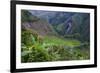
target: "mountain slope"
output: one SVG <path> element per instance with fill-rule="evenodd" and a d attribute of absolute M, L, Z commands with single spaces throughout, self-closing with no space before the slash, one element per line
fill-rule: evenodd
<path fill-rule="evenodd" d="M 22 20 L 22 29 L 26 29 L 26 30 L 31 29 L 33 32 L 36 31 L 37 33 L 41 35 L 52 35 L 55 34 L 54 30 L 52 29 L 52 26 L 45 19 L 41 19 L 33 15 L 29 12 L 25 10 L 22 10 L 22 18 L 23 20 Z M 26 16 L 26 17 L 25 16 Z M 24 18 L 24 19 L 23 18 Z"/>
<path fill-rule="evenodd" d="M 89 13 L 85 13 L 69 12 L 64 12 L 48 11 L 32 10 L 29 11 L 31 14 L 32 15 L 40 19 L 39 21 L 33 23 L 29 23 L 31 24 L 35 24 L 31 26 L 33 29 L 39 30 L 39 31 L 43 30 L 44 28 L 44 33 L 42 32 L 40 33 L 44 35 L 45 32 L 46 34 L 50 31 L 52 34 L 52 29 L 54 34 L 55 33 L 54 31 L 57 31 L 55 32 L 62 36 L 70 36 L 68 35 L 74 36 L 74 34 L 76 38 L 80 40 L 81 38 L 81 41 L 89 41 L 90 33 L 90 17 Z M 39 28 L 42 27 L 41 30 L 39 29 L 35 29 L 38 28 Z M 36 23 L 37 25 L 38 23 L 39 27 L 37 27 Z M 78 37 L 79 35 L 81 37 Z M 77 34 L 78 36 L 76 36 Z M 29 24 L 28 25 L 30 26 Z M 42 25 L 39 25 L 40 24 Z M 46 24 L 48 25 L 45 25 Z"/>

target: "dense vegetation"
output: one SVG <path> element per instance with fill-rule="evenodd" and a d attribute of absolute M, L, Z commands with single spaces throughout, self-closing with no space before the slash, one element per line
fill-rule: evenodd
<path fill-rule="evenodd" d="M 50 27 L 45 20 L 42 20 L 36 16 L 32 15 L 29 11 L 25 10 L 22 10 L 21 19 L 23 26 L 22 24 L 21 35 L 21 61 L 22 63 L 33 62 L 39 62 L 52 61 L 56 61 L 73 60 L 85 60 L 90 58 L 90 52 L 89 41 L 82 41 L 79 39 L 77 39 L 81 37 L 80 33 L 68 34 L 62 36 L 62 34 L 59 34 L 56 30 L 58 29 L 59 31 L 61 28 L 61 26 L 59 26 L 59 28 L 53 27 L 55 26 Z M 26 21 L 28 24 L 32 23 L 34 23 L 30 25 L 35 25 L 37 23 L 38 25 L 34 27 L 29 27 L 25 25 Z M 50 32 L 49 31 L 53 33 L 54 34 L 47 34 L 45 33 L 45 36 L 43 32 L 45 32 L 45 29 L 50 29 L 46 31 Z M 43 23 L 43 26 L 40 28 L 38 28 L 39 30 L 36 29 L 39 24 L 40 24 Z M 55 29 L 55 31 L 53 30 L 51 28 Z M 57 32 L 58 34 L 55 34 L 56 31 Z M 41 20 L 42 22 L 39 21 Z M 39 34 L 41 33 L 42 33 L 43 34 Z M 47 27 L 45 26 L 47 26 L 49 27 Z M 44 29 L 43 27 L 44 27 L 45 27 Z M 41 29 L 43 30 L 40 30 Z"/>

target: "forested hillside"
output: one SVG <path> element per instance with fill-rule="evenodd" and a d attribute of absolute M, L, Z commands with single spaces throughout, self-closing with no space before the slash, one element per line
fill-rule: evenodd
<path fill-rule="evenodd" d="M 38 62 L 53 61 L 78 60 L 85 60 L 90 58 L 90 48 L 89 44 L 90 40 L 89 41 L 90 33 L 90 15 L 87 13 L 81 13 L 67 12 L 63 12 L 45 11 L 27 10 L 22 10 L 21 13 L 21 61 L 22 63 L 27 62 Z"/>

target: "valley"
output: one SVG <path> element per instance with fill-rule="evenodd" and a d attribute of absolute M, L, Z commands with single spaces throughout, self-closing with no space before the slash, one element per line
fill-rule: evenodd
<path fill-rule="evenodd" d="M 83 13 L 65 12 L 55 12 L 45 11 L 27 10 L 22 10 L 21 13 L 21 61 L 22 63 L 33 62 L 38 62 L 55 61 L 61 61 L 78 60 L 85 60 L 90 59 L 90 51 L 89 36 L 90 32 L 89 23 L 90 25 L 89 19 L 90 21 L 89 14 L 87 13 Z"/>

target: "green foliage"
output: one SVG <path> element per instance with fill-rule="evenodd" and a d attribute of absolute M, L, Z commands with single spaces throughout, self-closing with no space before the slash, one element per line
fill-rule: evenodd
<path fill-rule="evenodd" d="M 22 43 L 27 46 L 32 46 L 34 44 L 35 40 L 33 40 L 33 36 L 34 37 L 31 31 L 28 31 L 24 30 L 23 32 L 22 30 L 21 38 L 22 36 L 21 40 L 21 44 Z"/>
<path fill-rule="evenodd" d="M 38 44 L 40 43 L 36 43 L 35 42 L 34 47 L 32 47 L 31 51 L 33 52 L 31 53 L 30 53 L 29 57 L 28 62 L 42 62 L 40 61 L 44 62 L 42 61 L 48 61 L 49 60 L 48 57 L 49 59 L 48 54 L 46 51 L 42 46 L 43 45 Z"/>
<path fill-rule="evenodd" d="M 64 35 L 65 38 L 72 39 L 78 39 L 79 41 L 80 37 L 80 34 L 78 33 L 73 33 L 75 34 L 68 35 Z"/>
<path fill-rule="evenodd" d="M 22 32 L 21 32 L 21 61 L 22 63 L 27 63 L 27 62 L 66 61 L 66 60 L 86 60 L 86 59 L 90 59 L 90 49 L 89 48 L 90 48 L 89 41 L 85 41 L 89 39 L 87 37 L 85 37 L 87 35 L 87 33 L 86 34 L 83 34 L 85 32 L 85 29 L 83 29 L 89 26 L 83 25 L 82 21 L 85 21 L 84 24 L 86 24 L 88 21 L 85 21 L 86 20 L 80 17 L 78 17 L 78 19 L 76 18 L 77 16 L 71 19 L 73 19 L 74 23 L 73 23 L 74 26 L 72 26 L 72 33 L 69 34 L 66 34 L 64 33 L 66 29 L 64 28 L 65 26 L 64 23 L 56 24 L 56 25 L 54 25 L 52 27 L 50 26 L 50 28 L 52 28 L 52 29 L 50 29 L 50 30 L 48 29 L 50 31 L 52 30 L 54 33 L 53 35 L 51 35 L 52 32 L 51 33 L 49 32 L 49 35 L 39 35 L 39 32 L 40 30 L 39 30 L 39 26 L 38 29 L 36 31 L 32 28 L 30 29 L 30 28 L 27 28 L 27 27 L 25 28 L 23 27 L 22 30 L 21 30 Z M 32 23 L 39 20 L 40 19 L 35 16 L 32 15 L 29 11 L 26 10 L 23 10 L 21 11 L 21 20 L 23 24 L 24 22 L 27 22 L 27 23 Z M 41 24 L 41 25 L 44 24 L 45 21 L 43 21 L 44 19 L 41 19 L 41 21 L 39 22 L 39 24 L 37 23 L 37 24 L 35 23 L 36 25 L 38 24 L 38 25 Z M 46 29 L 46 26 L 42 26 L 45 27 L 45 28 L 42 29 Z M 82 21 L 79 21 L 80 18 Z M 78 26 L 82 24 L 82 26 Z M 48 31 L 45 30 L 47 33 Z M 43 31 L 43 33 L 46 33 Z M 55 35 L 55 33 L 58 33 Z M 84 37 L 86 40 L 84 40 Z M 83 39 L 83 42 L 82 42 L 82 39 Z M 38 31 L 38 33 L 36 31 Z M 49 27 L 49 24 L 48 27 Z M 84 26 L 84 28 L 83 27 Z M 82 31 L 81 30 L 82 29 Z M 83 35 L 85 35 L 83 36 Z M 75 20 L 75 21 L 74 20 Z M 85 22 L 86 22 L 86 23 Z M 47 24 L 47 23 L 46 23 Z M 85 27 L 86 26 L 86 27 Z M 41 29 L 41 28 L 40 28 Z M 89 30 L 89 29 L 88 29 Z M 54 30 L 54 31 L 53 30 Z M 55 32 L 56 31 L 56 32 Z M 89 35 L 89 34 L 88 34 Z M 89 36 L 88 36 L 89 37 Z M 87 38 L 87 39 L 86 38 Z M 80 40 L 81 39 L 81 40 Z M 81 42 L 80 42 L 81 41 Z"/>
<path fill-rule="evenodd" d="M 80 60 L 89 59 L 90 57 L 88 47 L 89 49 L 89 44 L 86 42 L 81 45 L 79 41 L 73 39 L 73 40 L 66 39 L 53 36 L 45 36 L 43 39 L 43 37 L 39 35 L 35 32 L 34 33 L 28 30 L 27 31 L 23 30 L 25 31 L 22 31 L 22 44 L 21 49 L 22 47 L 21 51 L 22 49 L 21 58 L 21 62 L 38 62 L 53 61 L 57 61 L 72 60 Z M 84 50 L 81 48 L 86 48 L 86 50 Z"/>

